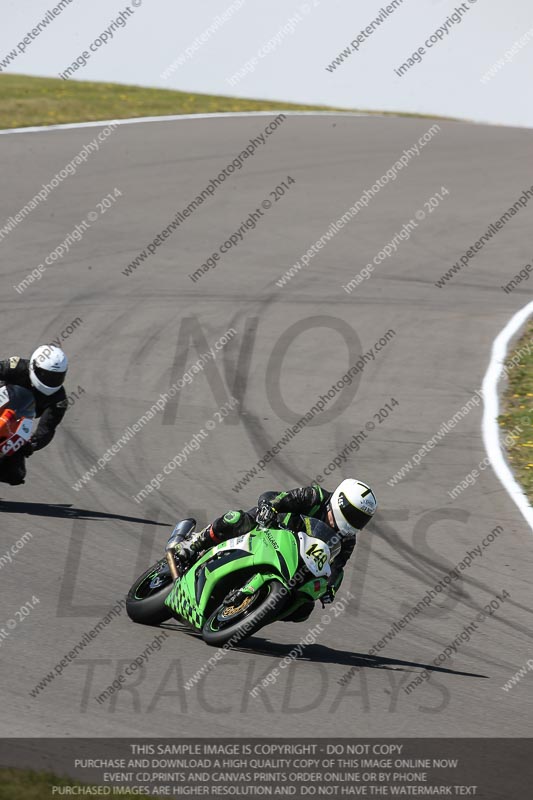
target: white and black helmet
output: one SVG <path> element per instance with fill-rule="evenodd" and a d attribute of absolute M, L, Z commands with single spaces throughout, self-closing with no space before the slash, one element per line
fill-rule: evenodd
<path fill-rule="evenodd" d="M 30 359 L 30 379 L 34 388 L 46 395 L 51 395 L 57 391 L 63 385 L 68 367 L 68 360 L 63 350 L 54 345 L 42 345 L 35 350 Z"/>
<path fill-rule="evenodd" d="M 368 485 L 358 480 L 352 479 L 345 479 L 335 490 L 330 501 L 331 507 L 337 528 L 342 535 L 349 535 L 363 529 L 372 518 L 376 510 L 377 504 L 376 497 Z"/>

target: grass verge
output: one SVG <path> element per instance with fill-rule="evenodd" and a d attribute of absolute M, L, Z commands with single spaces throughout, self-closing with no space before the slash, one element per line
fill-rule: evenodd
<path fill-rule="evenodd" d="M 167 115 L 279 110 L 306 111 L 331 111 L 350 113 L 358 111 L 332 107 L 189 93 L 173 90 L 147 88 L 120 84 L 66 80 L 51 78 L 44 78 L 0 73 L 0 129 L 91 121 Z M 461 121 L 455 118 L 406 112 L 364 110 L 365 114 L 380 116 L 397 116 L 446 121 Z"/>
<path fill-rule="evenodd" d="M 0 768 L 0 800 L 50 800 L 65 795 L 52 794 L 52 787 L 56 786 L 65 787 L 78 787 L 84 785 L 66 778 L 61 778 L 51 773 L 11 768 Z M 119 795 L 127 800 L 139 800 L 139 794 L 126 793 Z"/>
<path fill-rule="evenodd" d="M 533 320 L 530 320 L 523 334 L 516 343 L 514 350 L 509 356 L 506 363 L 511 363 L 507 371 L 507 386 L 502 399 L 502 413 L 499 419 L 500 424 L 507 432 L 518 426 L 523 430 L 519 437 L 513 437 L 513 442 L 507 449 L 510 464 L 518 481 L 524 489 L 530 501 L 533 502 L 533 346 Z M 513 357 L 516 353 L 516 363 L 513 367 Z"/>
<path fill-rule="evenodd" d="M 74 122 L 163 115 L 269 110 L 339 110 L 324 107 L 189 93 L 163 89 L 154 89 L 110 83 L 101 83 L 32 77 L 10 74 L 0 74 L 0 129 Z"/>

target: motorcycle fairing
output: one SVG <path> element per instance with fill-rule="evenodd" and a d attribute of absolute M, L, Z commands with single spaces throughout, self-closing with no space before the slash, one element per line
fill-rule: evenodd
<path fill-rule="evenodd" d="M 242 573 L 242 585 L 258 573 L 263 577 L 262 581 L 276 579 L 288 586 L 288 580 L 295 574 L 298 564 L 298 550 L 294 535 L 283 529 L 255 529 L 249 533 L 226 541 L 209 549 L 176 583 L 164 602 L 175 614 L 191 623 L 195 628 L 201 628 L 207 619 L 209 608 L 221 602 L 229 587 L 229 577 L 233 576 L 232 583 L 235 587 L 235 573 Z"/>

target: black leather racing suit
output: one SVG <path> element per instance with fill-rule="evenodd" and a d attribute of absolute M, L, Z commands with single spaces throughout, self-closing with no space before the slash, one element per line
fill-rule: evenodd
<path fill-rule="evenodd" d="M 0 360 L 0 380 L 4 381 L 9 384 L 21 386 L 31 391 L 34 397 L 36 410 L 36 417 L 40 420 L 37 429 L 32 435 L 29 443 L 23 449 L 2 460 L 0 467 L 0 482 L 16 485 L 24 483 L 26 473 L 25 456 L 48 445 L 54 436 L 56 428 L 62 420 L 68 405 L 67 395 L 63 386 L 59 387 L 52 395 L 46 395 L 37 390 L 31 383 L 29 370 L 30 360 L 17 357 L 12 357 L 6 360 Z"/>

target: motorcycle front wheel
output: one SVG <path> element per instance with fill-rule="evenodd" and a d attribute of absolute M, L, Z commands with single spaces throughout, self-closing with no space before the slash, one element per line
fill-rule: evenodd
<path fill-rule="evenodd" d="M 234 645 L 256 632 L 271 621 L 280 611 L 287 601 L 288 596 L 287 591 L 279 581 L 272 581 L 262 586 L 254 595 L 241 595 L 237 592 L 230 593 L 239 597 L 234 602 L 230 599 L 226 598 L 222 604 L 214 610 L 205 623 L 202 629 L 202 637 L 208 645 L 220 647 L 227 644 Z"/>
<path fill-rule="evenodd" d="M 166 559 L 162 559 L 152 566 L 138 578 L 130 589 L 126 601 L 126 611 L 131 620 L 137 623 L 148 625 L 157 625 L 171 618 L 172 614 L 170 610 L 164 603 L 173 585 L 173 579 Z"/>

